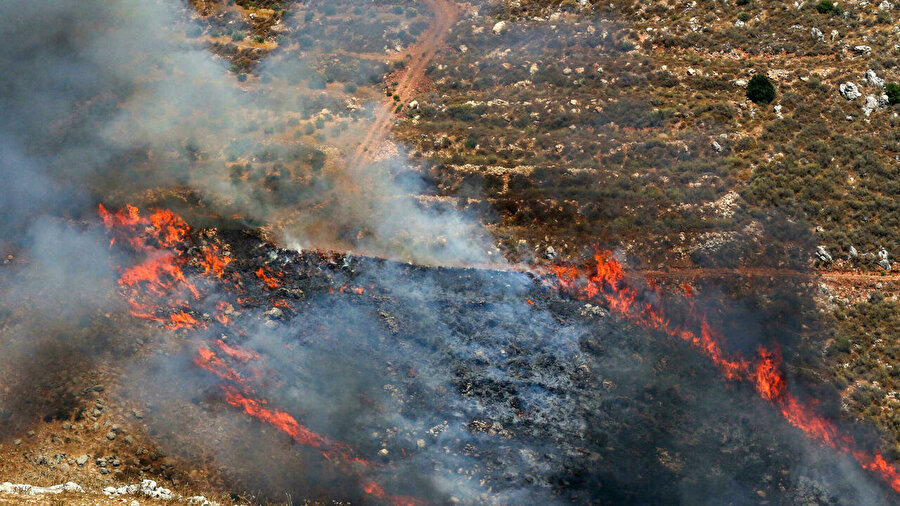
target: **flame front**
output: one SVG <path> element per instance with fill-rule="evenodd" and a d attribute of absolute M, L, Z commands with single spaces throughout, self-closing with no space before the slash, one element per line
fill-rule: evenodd
<path fill-rule="evenodd" d="M 695 306 L 692 298 L 693 292 L 688 288 L 684 292 L 690 303 L 687 323 L 676 323 L 674 319 L 667 318 L 661 305 L 641 301 L 645 299 L 660 300 L 662 294 L 651 283 L 649 296 L 639 297 L 639 292 L 627 283 L 622 265 L 614 259 L 610 252 L 599 252 L 594 256 L 595 264 L 590 270 L 584 271 L 572 266 L 556 265 L 551 269 L 560 290 L 576 298 L 603 303 L 615 315 L 637 325 L 683 339 L 699 350 L 712 361 L 728 380 L 751 382 L 761 397 L 776 406 L 785 419 L 808 437 L 843 453 L 852 455 L 862 467 L 876 474 L 900 494 L 900 470 L 888 463 L 880 453 L 871 453 L 861 450 L 850 436 L 841 433 L 834 423 L 817 414 L 811 405 L 806 404 L 789 392 L 782 368 L 782 354 L 777 345 L 771 347 L 759 346 L 753 359 L 728 356 L 722 348 L 723 336 L 710 326 L 706 318 Z"/>
<path fill-rule="evenodd" d="M 111 234 L 110 247 L 119 243 L 131 249 L 139 259 L 135 265 L 121 269 L 119 283 L 135 317 L 157 322 L 167 329 L 203 329 L 214 323 L 198 319 L 189 302 L 202 303 L 207 296 L 199 285 L 216 286 L 233 300 L 215 300 L 215 322 L 226 328 L 231 325 L 235 304 L 245 306 L 256 301 L 237 295 L 243 293 L 238 272 L 228 272 L 227 268 L 234 260 L 212 243 L 200 247 L 198 256 L 193 257 L 188 253 L 193 244 L 188 224 L 179 216 L 169 210 L 157 210 L 145 218 L 134 205 L 112 213 L 101 204 L 98 209 L 101 220 Z M 415 506 L 423 503 L 415 498 L 388 494 L 381 485 L 364 475 L 364 471 L 372 465 L 368 461 L 357 456 L 347 444 L 333 441 L 307 428 L 287 412 L 269 407 L 265 400 L 257 398 L 254 385 L 263 384 L 267 379 L 266 373 L 254 364 L 263 360 L 259 353 L 216 339 L 211 345 L 198 346 L 193 362 L 196 366 L 209 372 L 221 380 L 226 402 L 244 413 L 285 433 L 298 443 L 321 451 L 322 456 L 357 478 L 363 491 L 380 501 L 400 506 Z M 276 290 L 281 287 L 280 274 L 267 267 L 261 267 L 254 273 L 268 290 Z M 271 298 L 273 306 L 291 310 L 291 305 L 284 299 Z M 190 279 L 184 272 L 192 259 L 196 268 Z M 362 288 L 353 288 L 354 293 L 362 293 Z"/>

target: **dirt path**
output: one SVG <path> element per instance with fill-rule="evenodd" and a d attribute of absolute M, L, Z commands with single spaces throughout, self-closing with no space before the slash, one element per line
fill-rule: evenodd
<path fill-rule="evenodd" d="M 768 277 L 777 278 L 800 277 L 809 277 L 815 275 L 825 280 L 834 281 L 878 282 L 900 280 L 900 275 L 894 273 L 890 274 L 858 273 L 807 271 L 788 269 L 760 268 L 683 268 L 667 270 L 636 270 L 631 272 L 638 272 L 650 278 L 662 278 L 685 279 L 740 277 Z"/>
<path fill-rule="evenodd" d="M 400 97 L 399 104 L 406 104 L 411 100 L 420 84 L 425 80 L 425 72 L 429 63 L 446 42 L 449 31 L 458 18 L 458 8 L 452 0 L 423 0 L 433 12 L 434 18 L 430 26 L 420 37 L 419 41 L 403 53 L 411 56 L 409 63 L 396 77 L 397 84 L 393 92 Z M 351 168 L 358 169 L 371 160 L 388 136 L 394 119 L 393 110 L 394 100 L 386 100 L 384 106 L 376 110 L 375 119 L 364 138 L 348 161 Z"/>

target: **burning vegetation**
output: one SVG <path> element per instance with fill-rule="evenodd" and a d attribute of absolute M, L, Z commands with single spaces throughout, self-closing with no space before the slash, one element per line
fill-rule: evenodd
<path fill-rule="evenodd" d="M 895 191 L 894 68 L 889 40 L 876 27 L 892 22 L 887 1 L 873 15 L 851 6 L 686 3 L 453 0 L 173 1 L 93 0 L 73 2 L 0 1 L 0 111 L 0 216 L 0 479 L 36 485 L 0 484 L 0 497 L 58 494 L 61 502 L 119 503 L 124 495 L 212 506 L 230 503 L 493 504 L 891 504 L 900 495 L 896 336 Z M 820 67 L 817 72 L 793 71 L 795 60 Z M 842 48 L 840 62 L 826 59 L 830 47 Z"/>
<path fill-rule="evenodd" d="M 288 386 L 283 358 L 269 355 L 254 338 L 246 314 L 278 315 L 277 320 L 267 316 L 264 327 L 295 326 L 291 321 L 311 318 L 325 341 L 330 333 L 309 306 L 318 297 L 390 298 L 410 287 L 410 273 L 398 275 L 382 262 L 314 252 L 282 259 L 283 252 L 256 253 L 263 262 L 234 259 L 235 244 L 216 235 L 193 232 L 177 215 L 161 209 L 145 217 L 133 206 L 112 213 L 101 206 L 98 212 L 111 237 L 110 246 L 128 249 L 134 265 L 120 267 L 119 285 L 135 316 L 196 336 L 192 364 L 216 378 L 222 401 L 237 411 L 287 435 L 294 442 L 312 450 L 337 472 L 356 482 L 359 492 L 370 499 L 395 504 L 423 504 L 435 500 L 435 490 L 412 488 L 389 469 L 404 468 L 427 455 L 433 470 L 441 469 L 440 460 L 418 446 L 387 459 L 361 455 L 356 447 L 372 445 L 359 435 L 344 443 L 303 423 L 301 419 L 278 406 L 279 391 Z M 463 270 L 470 281 L 473 275 L 489 296 L 496 276 L 506 277 L 518 286 L 498 295 L 507 308 L 487 310 L 493 321 L 514 307 L 540 320 L 542 312 L 551 311 L 560 319 L 577 299 L 591 303 L 579 309 L 582 332 L 592 333 L 589 314 L 605 314 L 641 330 L 684 342 L 711 363 L 722 374 L 724 387 L 733 382 L 747 382 L 784 420 L 818 444 L 851 456 L 864 468 L 896 490 L 900 485 L 896 468 L 879 453 L 867 451 L 833 421 L 817 413 L 816 403 L 789 391 L 778 342 L 762 343 L 749 355 L 733 350 L 728 338 L 707 319 L 703 305 L 689 286 L 683 284 L 680 295 L 668 293 L 654 284 L 635 281 L 609 252 L 598 252 L 589 270 L 565 264 L 518 273 Z M 491 434 L 511 450 L 524 444 L 520 437 L 548 438 L 547 429 L 561 423 L 567 426 L 586 414 L 566 413 L 532 398 L 513 383 L 478 386 L 462 361 L 451 375 L 460 399 L 476 398 L 464 440 L 468 458 L 481 461 L 477 433 Z M 551 389 L 572 403 L 575 390 L 588 399 L 610 387 L 590 381 L 599 358 L 582 336 L 579 364 L 568 387 Z M 414 394 L 420 370 L 430 369 L 415 353 L 409 356 L 407 395 Z M 508 405 L 513 421 L 501 414 L 492 422 L 473 415 L 497 402 Z M 556 496 L 596 500 L 597 490 L 589 486 L 583 490 L 552 487 Z M 396 309 L 377 311 L 393 335 L 407 335 L 394 321 Z M 619 482 L 625 498 L 653 497 Z M 550 473 L 578 473 L 577 457 Z M 520 484 L 505 492 L 500 480 L 495 500 L 521 493 Z M 474 363 L 483 366 L 494 361 L 483 350 L 475 354 Z M 279 346 L 294 347 L 292 341 L 306 332 L 293 330 Z M 460 274 L 421 269 L 418 275 L 455 277 Z M 539 483 L 547 478 L 539 465 L 529 471 Z M 481 479 L 491 482 L 498 471 L 487 466 Z M 380 419 L 387 404 L 376 403 L 374 415 Z M 521 377 L 534 385 L 536 370 Z M 451 294 L 444 289 L 436 291 L 441 299 Z M 469 297 L 464 283 L 459 297 Z M 567 324 L 554 331 L 572 332 Z M 616 323 L 601 318 L 602 327 Z M 548 332 L 525 325 L 530 332 Z M 594 452 L 609 445 L 602 440 Z M 550 364 L 540 362 L 531 366 L 543 368 Z M 503 339 L 501 331 L 491 338 Z M 322 266 L 328 275 L 321 279 Z"/>

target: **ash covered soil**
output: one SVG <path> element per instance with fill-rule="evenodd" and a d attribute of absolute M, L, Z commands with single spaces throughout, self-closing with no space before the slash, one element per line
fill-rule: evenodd
<path fill-rule="evenodd" d="M 419 266 L 351 255 L 281 250 L 244 231 L 205 235 L 233 257 L 225 272 L 241 274 L 242 306 L 228 311 L 229 325 L 220 325 L 200 308 L 223 299 L 223 293 L 210 293 L 194 313 L 208 328 L 177 331 L 187 344 L 222 340 L 258 358 L 230 365 L 268 409 L 286 413 L 329 443 L 289 436 L 264 417 L 255 419 L 227 402 L 229 378 L 214 377 L 191 362 L 195 347 L 144 356 L 124 379 L 124 391 L 145 405 L 150 433 L 167 452 L 215 469 L 232 490 L 256 490 L 256 497 L 381 502 L 366 486 L 375 481 L 389 494 L 437 503 L 534 503 L 839 504 L 888 502 L 889 492 L 858 468 L 852 460 L 805 439 L 747 386 L 724 381 L 713 365 L 686 344 L 617 320 L 601 307 L 569 299 L 539 277 L 521 272 Z M 270 285 L 251 275 L 262 268 L 278 281 Z"/>

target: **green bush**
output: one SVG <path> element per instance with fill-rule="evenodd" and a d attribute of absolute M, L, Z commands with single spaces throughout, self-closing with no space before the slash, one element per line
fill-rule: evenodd
<path fill-rule="evenodd" d="M 756 74 L 750 81 L 747 86 L 747 98 L 757 104 L 766 104 L 771 103 L 774 99 L 776 94 L 774 86 L 770 80 L 765 76 L 761 74 Z"/>
<path fill-rule="evenodd" d="M 888 99 L 889 103 L 892 105 L 900 103 L 900 84 L 895 82 L 891 82 L 886 85 L 886 92 Z"/>
<path fill-rule="evenodd" d="M 752 17 L 749 13 L 745 12 L 740 12 L 737 17 L 740 21 L 744 22 L 748 22 Z"/>
<path fill-rule="evenodd" d="M 843 9 L 835 4 L 829 0 L 822 0 L 816 5 L 816 9 L 819 13 L 826 14 L 830 14 L 839 15 L 843 13 Z"/>

